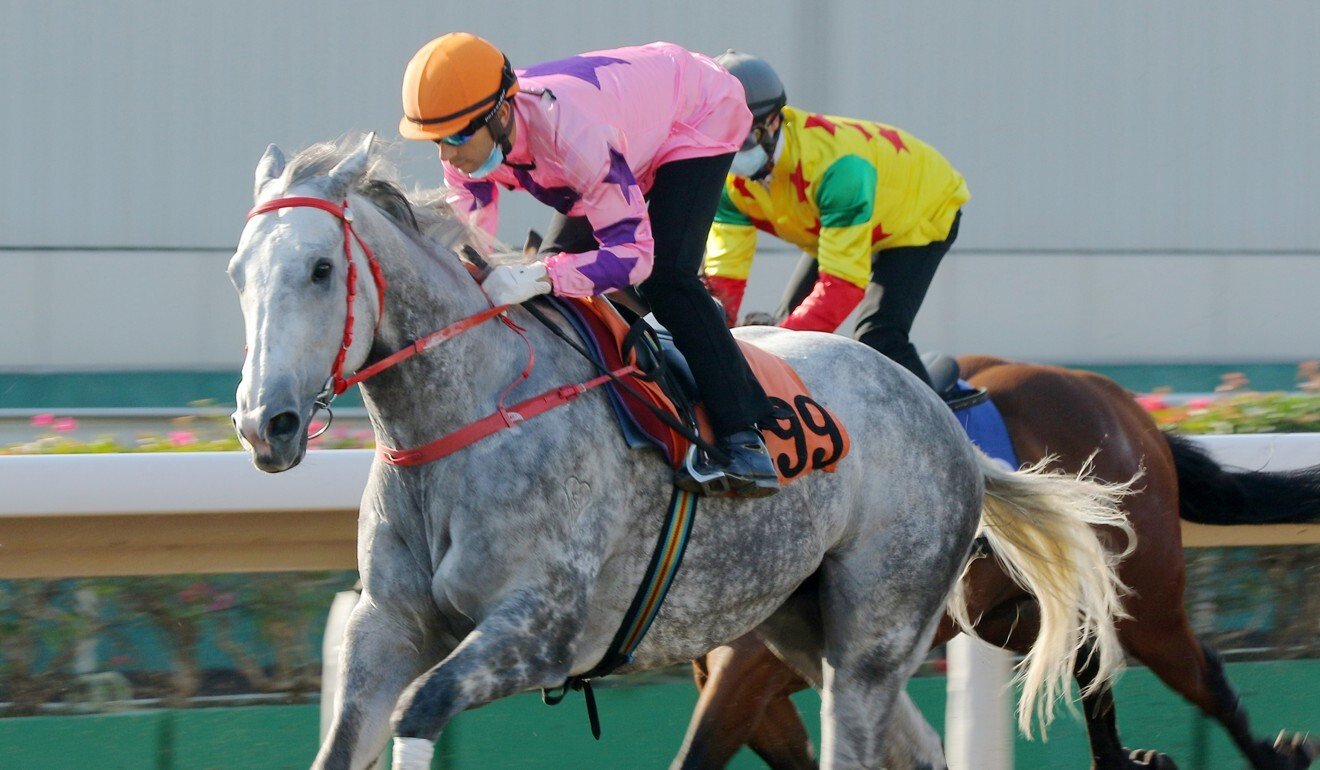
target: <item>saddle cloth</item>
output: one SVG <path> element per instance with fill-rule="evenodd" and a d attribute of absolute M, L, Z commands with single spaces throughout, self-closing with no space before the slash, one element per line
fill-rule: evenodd
<path fill-rule="evenodd" d="M 926 368 L 934 389 L 948 403 L 955 403 L 978 393 L 982 393 L 982 400 L 973 401 L 970 406 L 954 407 L 954 412 L 969 438 L 983 453 L 1002 462 L 1012 471 L 1020 467 L 1008 431 L 1000 413 L 992 401 L 984 397 L 984 391 L 974 387 L 961 377 L 960 367 L 955 357 L 939 352 L 929 352 L 921 356 L 922 363 Z"/>
<path fill-rule="evenodd" d="M 763 426 L 763 434 L 782 484 L 790 483 L 813 470 L 831 471 L 850 449 L 850 438 L 842 423 L 827 409 L 812 398 L 803 381 L 786 361 L 750 343 L 738 339 L 739 346 L 775 408 L 773 425 Z M 607 299 L 595 298 L 554 298 L 553 303 L 564 314 L 603 365 L 613 370 L 636 360 L 631 353 L 625 362 L 624 342 L 630 326 Z M 636 446 L 638 437 L 659 448 L 672 467 L 679 468 L 691 442 L 662 422 L 630 392 L 610 384 L 607 389 L 624 433 Z M 659 384 L 636 377 L 627 380 L 631 389 L 678 419 L 681 413 Z M 698 404 L 695 411 L 703 439 L 714 440 L 703 406 Z"/>
<path fill-rule="evenodd" d="M 1017 470 L 1020 466 L 1012 445 L 1011 438 L 1001 415 L 991 399 L 954 413 L 972 442 L 986 454 L 1005 463 L 1010 470 Z M 973 389 L 966 381 L 959 379 L 957 384 L 960 389 L 969 391 Z"/>

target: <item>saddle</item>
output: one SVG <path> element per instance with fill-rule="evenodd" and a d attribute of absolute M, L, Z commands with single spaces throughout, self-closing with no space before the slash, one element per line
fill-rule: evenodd
<path fill-rule="evenodd" d="M 1020 465 L 1005 423 L 1002 416 L 984 388 L 976 388 L 960 378 L 960 367 L 954 358 L 943 353 L 933 352 L 921 356 L 936 390 L 955 413 L 956 417 L 973 443 L 989 456 L 998 460 L 1011 471 L 1017 469 Z"/>
<path fill-rule="evenodd" d="M 611 383 L 607 390 L 622 432 L 630 446 L 655 446 L 674 469 L 680 468 L 692 443 L 656 416 L 649 407 L 658 408 L 696 428 L 704 440 L 713 441 L 714 437 L 690 369 L 668 332 L 639 319 L 630 325 L 607 299 L 597 297 L 548 299 L 572 325 L 601 365 L 614 369 L 631 363 L 641 370 L 626 390 Z M 799 376 L 786 361 L 746 341 L 738 340 L 739 346 L 774 407 L 771 423 L 760 426 L 782 484 L 786 485 L 814 470 L 832 471 L 850 449 L 850 439 L 844 426 L 828 409 L 814 400 Z"/>
<path fill-rule="evenodd" d="M 930 352 L 921 356 L 921 360 L 931 380 L 933 388 L 954 412 L 972 407 L 987 401 L 988 395 L 985 389 L 972 387 L 960 378 L 960 368 L 955 358 L 940 352 Z"/>

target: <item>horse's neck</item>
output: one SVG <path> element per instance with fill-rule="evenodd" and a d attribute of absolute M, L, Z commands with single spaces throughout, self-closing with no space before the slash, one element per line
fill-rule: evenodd
<path fill-rule="evenodd" d="M 381 438 L 397 447 L 409 447 L 423 444 L 489 413 L 500 393 L 518 377 L 528 358 L 525 343 L 495 318 L 386 370 L 363 384 L 364 399 Z M 432 332 L 487 308 L 488 304 L 461 262 L 445 249 L 437 248 L 432 256 L 393 228 L 376 227 L 374 245 L 389 282 L 384 313 L 372 352 L 372 361 L 389 354 Z"/>

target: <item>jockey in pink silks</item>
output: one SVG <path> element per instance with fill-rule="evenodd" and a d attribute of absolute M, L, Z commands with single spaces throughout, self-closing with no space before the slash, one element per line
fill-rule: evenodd
<path fill-rule="evenodd" d="M 735 151 L 747 135 L 752 121 L 740 82 L 712 60 L 668 42 L 598 51 L 531 66 L 516 73 L 502 53 L 487 41 L 467 33 L 452 33 L 431 41 L 414 56 L 405 73 L 400 131 L 405 138 L 437 142 L 454 209 L 493 236 L 497 225 L 500 188 L 525 190 L 555 211 L 542 247 L 543 259 L 527 265 L 498 265 L 483 284 L 492 303 L 517 304 L 544 293 L 583 298 L 634 286 L 687 359 L 728 464 L 705 458 L 698 470 L 706 483 L 681 474 L 676 483 L 692 491 L 719 491 L 747 497 L 774 494 L 778 479 L 756 423 L 767 419 L 773 408 L 723 322 L 723 315 L 698 278 L 706 240 Z"/>

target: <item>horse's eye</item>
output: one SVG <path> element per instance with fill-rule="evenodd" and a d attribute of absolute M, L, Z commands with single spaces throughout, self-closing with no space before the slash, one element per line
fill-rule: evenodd
<path fill-rule="evenodd" d="M 328 260 L 323 259 L 317 262 L 314 267 L 312 273 L 312 281 L 318 283 L 323 282 L 329 278 L 333 271 L 333 264 Z"/>

